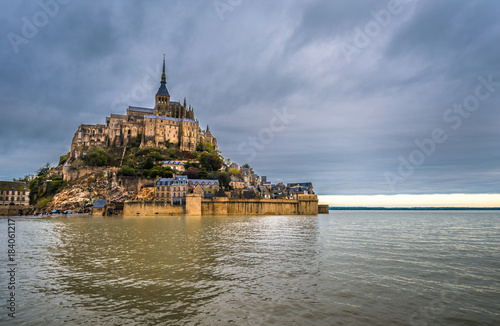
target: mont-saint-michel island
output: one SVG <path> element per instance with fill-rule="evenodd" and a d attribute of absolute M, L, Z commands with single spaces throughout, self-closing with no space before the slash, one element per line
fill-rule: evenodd
<path fill-rule="evenodd" d="M 33 214 L 38 216 L 64 214 L 89 214 L 93 216 L 161 216 L 184 215 L 192 216 L 213 215 L 312 215 L 329 212 L 329 205 L 319 205 L 311 182 L 301 180 L 273 183 L 265 176 L 259 176 L 248 163 L 240 165 L 222 156 L 216 139 L 208 125 L 203 130 L 195 114 L 195 109 L 188 104 L 186 98 L 182 101 L 173 101 L 168 90 L 164 54 L 161 77 L 152 108 L 133 106 L 124 107 L 125 114 L 113 113 L 106 117 L 103 124 L 80 124 L 72 138 L 70 151 L 61 156 L 57 166 L 52 166 L 48 163 L 36 171 L 36 175 L 31 175 L 12 181 L 1 181 L 0 200 L 0 215 L 22 215 Z"/>
<path fill-rule="evenodd" d="M 139 326 L 314 326 L 349 325 L 359 326 L 500 325 L 500 63 L 500 1 L 441 0 L 301 1 L 212 0 L 208 1 L 96 1 L 38 0 L 34 1 L 4 1 L 1 12 L 0 125 L 0 325 Z"/>

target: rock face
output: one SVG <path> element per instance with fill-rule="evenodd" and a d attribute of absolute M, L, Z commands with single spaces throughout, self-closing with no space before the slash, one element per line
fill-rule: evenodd
<path fill-rule="evenodd" d="M 96 199 L 104 199 L 110 202 L 122 202 L 128 200 L 154 200 L 154 188 L 148 186 L 154 184 L 154 180 L 145 180 L 138 178 L 133 179 L 129 178 L 123 179 L 116 176 L 116 171 L 113 169 L 102 169 L 94 173 L 90 173 L 79 178 L 68 182 L 64 189 L 56 195 L 48 205 L 49 209 L 83 209 L 92 207 Z"/>

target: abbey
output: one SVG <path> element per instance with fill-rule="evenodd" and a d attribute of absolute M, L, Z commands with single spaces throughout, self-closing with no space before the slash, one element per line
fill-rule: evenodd
<path fill-rule="evenodd" d="M 89 125 L 80 125 L 73 138 L 71 146 L 70 161 L 79 157 L 90 147 L 101 147 L 106 148 L 112 146 L 123 147 L 133 140 L 140 140 L 140 147 L 158 147 L 163 148 L 172 147 L 182 151 L 192 152 L 196 150 L 198 145 L 204 142 L 211 143 L 217 150 L 217 140 L 211 133 L 208 126 L 204 131 L 199 126 L 199 121 L 195 119 L 193 107 L 187 107 L 185 98 L 183 103 L 171 101 L 166 85 L 165 62 L 164 56 L 160 86 L 155 97 L 155 108 L 149 108 L 129 106 L 126 111 L 126 115 L 112 114 L 106 118 L 105 124 Z"/>

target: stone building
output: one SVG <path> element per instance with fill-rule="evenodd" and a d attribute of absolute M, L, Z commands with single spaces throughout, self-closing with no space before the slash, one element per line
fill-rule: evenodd
<path fill-rule="evenodd" d="M 106 148 L 111 146 L 124 147 L 131 141 L 140 141 L 140 147 L 155 147 L 166 148 L 171 146 L 181 151 L 193 152 L 201 142 L 207 142 L 213 145 L 214 149 L 217 149 L 217 140 L 211 133 L 208 127 L 203 131 L 200 127 L 198 121 L 195 117 L 193 107 L 187 106 L 185 98 L 183 103 L 172 101 L 166 85 L 165 62 L 164 57 L 160 86 L 155 97 L 155 108 L 149 108 L 129 106 L 125 115 L 113 114 L 106 118 L 105 124 L 89 125 L 83 124 L 79 126 L 72 140 L 69 163 L 79 157 L 90 147 L 101 147 Z"/>
<path fill-rule="evenodd" d="M 200 179 L 188 179 L 188 177 L 183 175 L 176 175 L 174 174 L 172 178 L 159 178 L 155 184 L 155 201 L 169 201 L 172 203 L 185 203 L 187 193 L 192 192 L 196 187 L 200 187 L 205 192 L 209 191 L 214 192 L 219 189 L 219 184 L 218 180 Z"/>
<path fill-rule="evenodd" d="M 184 172 L 185 170 L 185 165 L 183 162 L 179 161 L 163 161 L 162 163 L 162 167 L 166 167 L 170 168 L 174 171 L 179 172 Z"/>
<path fill-rule="evenodd" d="M 29 194 L 30 192 L 29 187 L 26 182 L 8 181 L 0 181 L 0 205 L 29 205 Z"/>

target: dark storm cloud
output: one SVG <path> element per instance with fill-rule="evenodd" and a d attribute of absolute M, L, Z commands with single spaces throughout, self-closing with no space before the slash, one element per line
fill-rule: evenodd
<path fill-rule="evenodd" d="M 500 80 L 498 37 L 500 33 L 500 5 L 493 1 L 400 1 L 397 13 L 390 16 L 390 21 L 364 37 L 369 44 L 359 47 L 359 31 L 366 34 L 369 26 L 377 23 L 376 16 L 388 11 L 398 1 L 312 1 L 291 3 L 287 1 L 251 1 L 231 2 L 220 0 L 229 6 L 222 12 L 210 1 L 183 2 L 179 1 L 109 1 L 92 4 L 74 1 L 59 5 L 58 11 L 25 43 L 19 44 L 17 54 L 8 37 L 10 32 L 21 36 L 25 17 L 30 22 L 42 9 L 38 3 L 8 3 L 2 12 L 0 26 L 4 36 L 1 41 L 0 92 L 2 116 L 0 123 L 0 180 L 31 174 L 47 161 L 56 163 L 59 155 L 68 151 L 72 136 L 80 123 L 102 123 L 109 113 L 124 113 L 127 105 L 153 106 L 162 54 L 167 53 L 167 84 L 173 100 L 187 99 L 194 108 L 202 126 L 208 124 L 218 139 L 223 154 L 240 163 L 250 162 L 257 172 L 274 181 L 311 180 L 320 194 L 497 192 L 500 184 L 499 88 L 490 93 L 488 99 L 480 100 L 475 112 L 465 112 L 457 128 L 457 114 L 452 112 L 453 120 L 443 118 L 445 113 L 472 96 L 480 83 L 478 77 Z M 431 137 L 436 128 L 442 129 L 446 136 L 410 175 L 400 176 L 400 157 L 408 161 L 420 142 Z M 402 178 L 391 188 L 386 178 L 387 172 Z M 282 128 L 272 127 L 275 120 L 280 119 Z M 346 45 L 356 51 L 346 56 Z"/>

